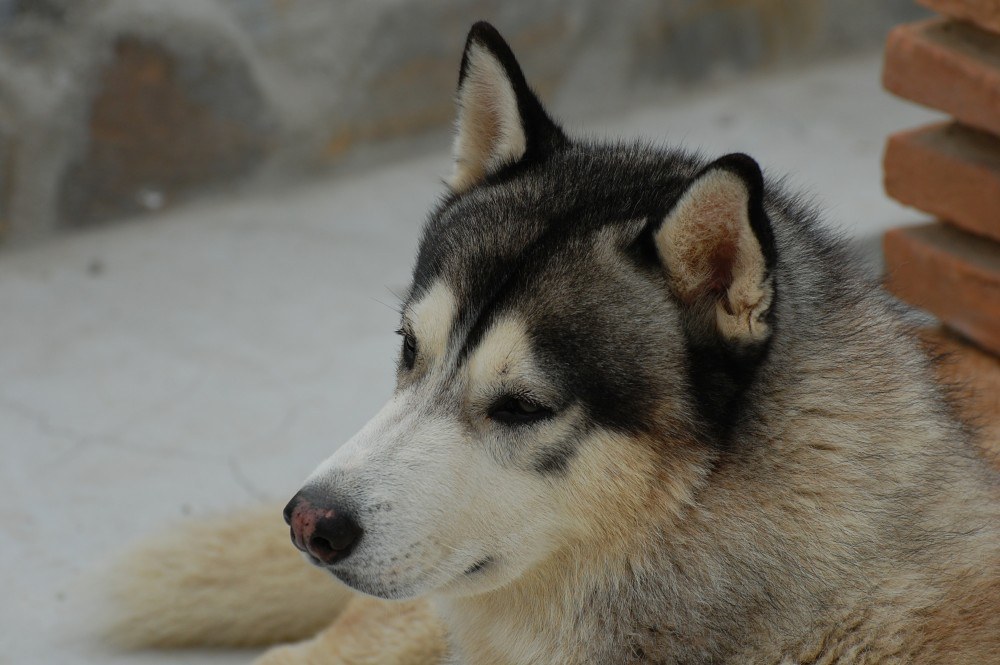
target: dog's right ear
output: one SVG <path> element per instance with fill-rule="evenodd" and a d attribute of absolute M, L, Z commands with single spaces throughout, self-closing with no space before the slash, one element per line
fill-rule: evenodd
<path fill-rule="evenodd" d="M 566 141 L 562 132 L 551 119 L 527 84 L 523 74 L 510 48 L 493 26 L 485 22 L 477 22 L 470 30 L 462 58 L 457 95 L 458 114 L 454 147 L 454 171 L 448 183 L 454 192 L 463 192 L 480 183 L 488 176 L 511 164 L 538 156 Z"/>
<path fill-rule="evenodd" d="M 711 163 L 696 175 L 654 234 L 656 250 L 667 269 L 671 287 L 679 301 L 690 310 L 706 313 L 717 333 L 727 340 L 747 347 L 765 342 L 771 335 L 770 313 L 775 294 L 775 285 L 772 272 L 776 262 L 776 248 L 772 230 L 763 202 L 764 188 L 763 175 L 756 161 L 744 154 L 730 154 Z"/>

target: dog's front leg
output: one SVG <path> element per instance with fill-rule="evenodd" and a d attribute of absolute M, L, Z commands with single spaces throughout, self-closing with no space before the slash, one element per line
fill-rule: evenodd
<path fill-rule="evenodd" d="M 421 601 L 389 601 L 360 596 L 353 599 L 341 615 L 327 628 L 310 640 L 271 649 L 257 660 L 253 665 L 441 665 L 452 662 L 446 656 L 447 648 L 444 628 L 428 603 Z"/>

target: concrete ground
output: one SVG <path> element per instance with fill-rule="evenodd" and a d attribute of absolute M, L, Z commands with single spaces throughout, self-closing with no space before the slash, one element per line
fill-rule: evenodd
<path fill-rule="evenodd" d="M 93 635 L 106 606 L 97 574 L 123 545 L 183 517 L 287 498 L 316 463 L 349 437 L 390 393 L 396 344 L 394 302 L 405 287 L 423 215 L 440 191 L 440 176 L 448 171 L 447 145 L 440 150 L 374 170 L 289 189 L 200 204 L 150 219 L 55 239 L 42 246 L 0 254 L 0 486 L 5 494 L 0 510 L 0 663 L 231 663 L 248 661 L 252 654 L 112 654 Z M 934 115 L 886 96 L 879 88 L 879 57 L 874 55 L 743 81 L 692 94 L 674 94 L 611 118 L 574 118 L 570 128 L 603 135 L 656 137 L 717 153 L 739 150 L 755 155 L 773 174 L 784 173 L 824 204 L 830 222 L 858 238 L 869 250 L 882 228 L 920 218 L 887 200 L 881 189 L 880 156 L 886 134 L 930 120 Z"/>

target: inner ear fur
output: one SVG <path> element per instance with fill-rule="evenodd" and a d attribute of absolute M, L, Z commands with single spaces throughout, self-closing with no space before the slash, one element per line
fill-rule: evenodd
<path fill-rule="evenodd" d="M 769 315 L 775 292 L 772 272 L 775 261 L 775 249 L 772 231 L 763 206 L 763 177 L 759 166 L 751 157 L 741 154 L 731 154 L 712 162 L 696 176 L 663 221 L 653 237 L 657 252 L 667 272 L 671 289 L 683 305 L 705 311 L 718 333 L 726 340 L 743 344 L 758 344 L 769 338 L 771 331 Z"/>
<path fill-rule="evenodd" d="M 557 142 L 565 140 L 561 131 L 549 117 L 537 98 L 528 86 L 520 67 L 509 46 L 493 26 L 485 22 L 478 22 L 470 30 L 463 55 L 456 98 L 457 118 L 453 149 L 454 169 L 448 183 L 454 192 L 462 192 L 482 182 L 485 178 L 506 166 L 540 153 Z"/>

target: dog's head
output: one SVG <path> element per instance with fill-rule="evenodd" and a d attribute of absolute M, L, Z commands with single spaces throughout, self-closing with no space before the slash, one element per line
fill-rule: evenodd
<path fill-rule="evenodd" d="M 318 467 L 285 511 L 297 545 L 347 584 L 375 596 L 402 597 L 426 593 L 473 594 L 501 587 L 553 556 L 581 556 L 615 547 L 616 541 L 684 510 L 740 414 L 740 397 L 766 354 L 773 327 L 775 245 L 765 208 L 762 175 L 753 159 L 735 154 L 707 163 L 681 153 L 629 145 L 598 145 L 568 140 L 530 90 L 508 46 L 490 25 L 479 23 L 470 32 L 459 76 L 455 169 L 450 192 L 428 221 L 401 321 L 397 388 L 391 400 L 354 438 Z"/>

